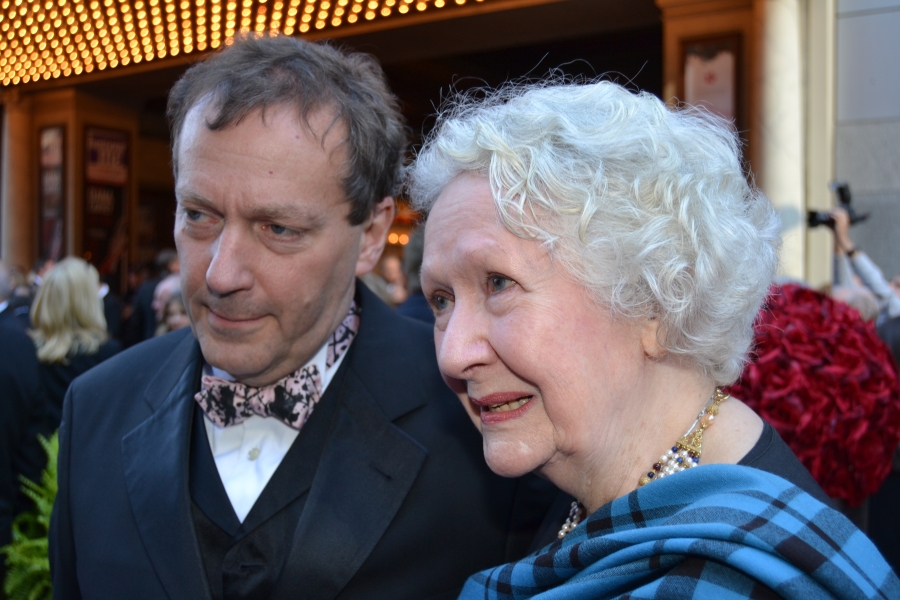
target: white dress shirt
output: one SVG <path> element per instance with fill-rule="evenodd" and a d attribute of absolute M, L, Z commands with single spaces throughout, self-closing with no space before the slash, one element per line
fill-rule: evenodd
<path fill-rule="evenodd" d="M 240 424 L 219 428 L 205 415 L 204 422 L 211 450 L 222 482 L 238 519 L 243 522 L 300 432 L 276 418 L 252 415 Z M 326 368 L 328 340 L 305 366 L 315 365 L 322 374 L 322 395 L 326 389 L 347 353 L 343 353 L 331 368 Z M 204 374 L 235 381 L 228 373 L 204 364 Z"/>

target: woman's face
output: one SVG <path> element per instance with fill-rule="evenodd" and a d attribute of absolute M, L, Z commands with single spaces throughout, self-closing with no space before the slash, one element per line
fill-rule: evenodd
<path fill-rule="evenodd" d="M 515 236 L 501 224 L 486 178 L 463 175 L 449 184 L 439 197 L 428 217 L 422 275 L 423 289 L 436 315 L 435 338 L 438 363 L 447 383 L 459 393 L 464 405 L 483 434 L 486 461 L 497 474 L 514 477 L 536 470 L 558 483 L 557 470 L 573 467 L 580 474 L 607 463 L 626 450 L 618 424 L 639 415 L 629 401 L 639 390 L 645 358 L 639 332 L 627 323 L 615 320 L 589 297 L 584 288 L 559 269 L 541 244 Z"/>

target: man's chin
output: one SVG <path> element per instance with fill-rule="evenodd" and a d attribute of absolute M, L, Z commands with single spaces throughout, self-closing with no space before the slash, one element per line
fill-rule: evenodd
<path fill-rule="evenodd" d="M 265 369 L 264 365 L 255 364 L 247 357 L 258 356 L 251 345 L 242 344 L 231 341 L 227 343 L 218 340 L 207 332 L 199 333 L 194 329 L 195 335 L 200 343 L 201 351 L 205 361 L 213 367 L 227 373 L 239 381 L 244 382 L 248 379 L 253 379 L 259 376 L 261 371 Z"/>

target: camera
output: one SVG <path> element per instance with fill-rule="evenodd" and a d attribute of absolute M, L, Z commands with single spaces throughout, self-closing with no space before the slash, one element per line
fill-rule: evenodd
<path fill-rule="evenodd" d="M 868 219 L 869 214 L 857 214 L 851 206 L 852 197 L 850 192 L 849 185 L 845 182 L 833 182 L 830 187 L 836 193 L 839 203 L 847 212 L 850 218 L 848 222 L 852 225 Z M 809 210 L 808 213 L 807 223 L 811 229 L 820 225 L 824 225 L 830 228 L 834 227 L 834 220 L 829 213 Z"/>

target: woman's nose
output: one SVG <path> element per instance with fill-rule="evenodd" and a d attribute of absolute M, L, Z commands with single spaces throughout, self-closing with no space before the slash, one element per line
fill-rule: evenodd
<path fill-rule="evenodd" d="M 469 308 L 457 301 L 445 328 L 441 330 L 436 330 L 436 348 L 439 367 L 444 375 L 457 379 L 471 379 L 478 368 L 490 364 L 494 355 L 487 334 L 487 322 L 480 310 Z"/>

